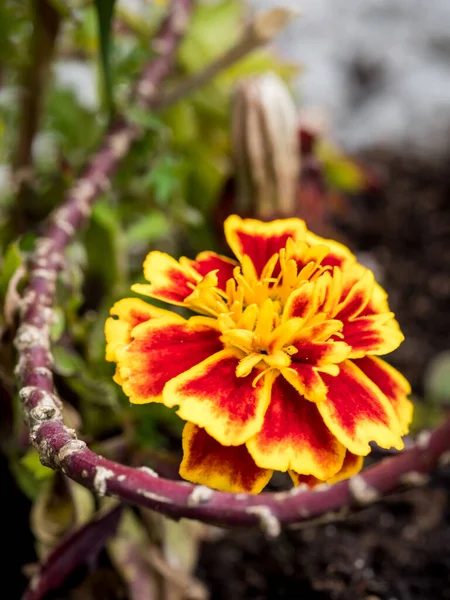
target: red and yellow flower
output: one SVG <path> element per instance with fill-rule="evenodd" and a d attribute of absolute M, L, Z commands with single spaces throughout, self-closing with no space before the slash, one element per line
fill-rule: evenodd
<path fill-rule="evenodd" d="M 359 471 L 373 441 L 383 448 L 403 448 L 402 436 L 407 432 L 412 416 L 409 384 L 397 370 L 378 357 L 396 349 L 404 338 L 388 304 L 386 294 L 375 281 L 372 272 L 361 265 L 345 246 L 310 233 L 301 219 L 287 219 L 267 223 L 231 216 L 225 222 L 225 235 L 236 259 L 209 252 L 200 253 L 195 260 L 175 259 L 159 251 L 150 252 L 144 263 L 144 278 L 150 283 L 131 286 L 137 293 L 190 309 L 198 314 L 187 319 L 171 311 L 160 309 L 134 297 L 117 301 L 106 324 L 107 360 L 117 363 L 115 379 L 133 403 L 159 402 L 171 408 L 178 407 L 177 414 L 186 422 L 183 433 L 183 458 L 179 472 L 184 479 L 226 491 L 259 493 L 269 481 L 274 470 L 288 472 L 295 484 L 339 481 Z"/>

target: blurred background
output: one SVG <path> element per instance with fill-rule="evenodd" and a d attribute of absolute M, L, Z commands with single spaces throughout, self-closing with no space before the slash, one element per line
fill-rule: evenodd
<path fill-rule="evenodd" d="M 111 189 L 96 203 L 90 224 L 70 247 L 58 292 L 52 337 L 57 389 L 65 403 L 65 419 L 99 454 L 133 465 L 146 465 L 169 479 L 178 477 L 181 425 L 175 414 L 157 405 L 131 407 L 112 379 L 113 366 L 105 362 L 103 324 L 114 301 L 129 294 L 129 284 L 142 279 L 141 262 L 151 248 L 189 257 L 204 249 L 226 251 L 220 231 L 224 218 L 233 211 L 248 216 L 295 215 L 305 219 L 314 232 L 346 242 L 386 289 L 407 340 L 389 359 L 412 383 L 416 414 L 412 434 L 437 425 L 450 410 L 450 4 L 445 0 L 309 0 L 197 1 L 173 71 L 162 91 L 168 95 L 241 40 L 246 23 L 268 9 L 286 7 L 301 13 L 266 47 L 242 51 L 233 63 L 199 88 L 155 112 L 137 109 L 129 91 L 155 49 L 149 44 L 167 9 L 168 1 L 3 0 L 0 5 L 0 300 L 4 310 L 0 322 L 0 404 L 1 482 L 10 526 L 14 527 L 14 544 L 4 541 L 7 598 L 19 598 L 39 563 L 51 555 L 52 578 L 68 561 L 59 543 L 67 539 L 77 558 L 47 593 L 26 598 L 82 599 L 273 598 L 430 600 L 450 598 L 447 583 L 450 560 L 449 472 L 434 476 L 427 488 L 404 491 L 347 519 L 286 532 L 273 542 L 254 532 L 229 532 L 195 523 L 176 524 L 146 510 L 124 509 L 122 514 L 63 476 L 43 467 L 29 443 L 15 391 L 13 339 L 14 313 L 22 280 L 16 276 L 32 250 L 43 220 L 62 199 L 117 114 L 135 122 L 144 133 L 113 177 Z M 256 179 L 252 170 L 261 167 L 251 150 L 255 138 L 264 149 L 263 180 Z M 134 587 L 130 568 L 146 583 L 145 592 Z M 274 123 L 279 135 L 261 134 L 266 123 Z M 373 461 L 385 455 L 375 449 Z M 100 509 L 105 517 L 94 523 Z"/>
<path fill-rule="evenodd" d="M 368 0 L 364 2 L 339 0 L 296 0 L 283 4 L 300 10 L 303 16 L 280 36 L 277 46 L 283 54 L 301 62 L 305 69 L 294 85 L 296 97 L 301 104 L 320 106 L 327 114 L 335 139 L 349 150 L 371 150 L 381 147 L 404 155 L 406 147 L 410 155 L 443 158 L 448 155 L 450 126 L 450 65 L 449 61 L 450 43 L 450 6 L 444 0 L 428 3 L 421 0 Z M 252 3 L 259 10 L 281 4 L 271 0 L 257 0 Z"/>

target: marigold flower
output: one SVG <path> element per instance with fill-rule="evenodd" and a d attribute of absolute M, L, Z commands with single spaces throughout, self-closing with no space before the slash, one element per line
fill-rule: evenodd
<path fill-rule="evenodd" d="M 377 284 L 371 271 L 361 265 L 345 246 L 310 233 L 301 219 L 285 219 L 266 223 L 233 215 L 225 221 L 225 234 L 236 260 L 210 252 L 201 252 L 194 261 L 183 257 L 179 261 L 159 251 L 150 252 L 143 263 L 147 284 L 132 285 L 132 291 L 189 309 L 198 314 L 189 318 L 150 305 L 137 297 L 117 301 L 106 324 L 107 360 L 118 363 L 114 379 L 133 403 L 161 402 L 168 407 L 178 407 L 177 414 L 186 421 L 182 440 L 184 456 L 179 470 L 182 478 L 226 491 L 261 492 L 275 470 L 289 472 L 294 484 L 332 482 L 352 476 L 361 469 L 363 457 L 369 453 L 371 440 L 384 448 L 403 448 L 402 438 L 412 418 L 412 406 L 407 397 L 411 387 L 399 372 L 377 356 L 392 352 L 404 339 L 381 287 Z"/>

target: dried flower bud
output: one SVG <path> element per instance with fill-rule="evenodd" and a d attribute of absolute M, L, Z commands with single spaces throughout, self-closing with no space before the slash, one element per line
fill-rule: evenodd
<path fill-rule="evenodd" d="M 297 110 L 286 86 L 279 77 L 272 73 L 264 76 L 244 80 L 237 87 L 234 98 L 232 116 L 232 135 L 233 151 L 236 168 L 237 191 L 236 212 L 267 220 L 275 216 L 291 216 L 295 213 L 296 193 L 300 168 L 299 142 L 297 130 Z"/>

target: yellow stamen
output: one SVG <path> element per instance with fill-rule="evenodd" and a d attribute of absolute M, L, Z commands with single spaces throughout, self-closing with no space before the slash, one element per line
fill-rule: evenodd
<path fill-rule="evenodd" d="M 280 350 L 291 343 L 294 337 L 298 335 L 304 323 L 304 320 L 300 318 L 292 318 L 275 329 L 270 336 L 269 345 L 272 351 Z"/>
<path fill-rule="evenodd" d="M 238 329 L 231 329 L 231 330 L 224 332 L 221 337 L 222 341 L 226 344 L 237 348 L 247 353 L 251 353 L 253 351 L 254 343 L 254 334 L 248 330 Z"/>
<path fill-rule="evenodd" d="M 235 321 L 233 319 L 230 315 L 231 314 L 223 313 L 219 315 L 217 319 L 220 330 L 223 332 L 227 331 L 234 328 L 236 325 Z"/>
<path fill-rule="evenodd" d="M 186 306 L 201 313 L 214 316 L 217 316 L 228 310 L 227 305 L 218 293 L 217 284 L 217 270 L 210 272 L 201 279 L 193 291 L 185 300 Z"/>
<path fill-rule="evenodd" d="M 255 341 L 262 349 L 267 347 L 268 341 L 274 325 L 274 305 L 271 299 L 266 299 L 262 306 L 261 306 L 254 333 Z"/>
<path fill-rule="evenodd" d="M 254 367 L 256 367 L 262 360 L 263 356 L 259 354 L 252 353 L 243 358 L 239 363 L 236 369 L 236 377 L 245 377 L 250 374 Z"/>
<path fill-rule="evenodd" d="M 259 312 L 259 308 L 256 304 L 252 304 L 243 311 L 241 316 L 237 323 L 237 327 L 251 331 L 254 329 Z"/>
<path fill-rule="evenodd" d="M 272 369 L 267 368 L 269 369 L 266 369 L 257 375 L 254 379 L 252 383 L 252 387 L 255 388 L 256 388 L 258 381 L 272 370 Z"/>
<path fill-rule="evenodd" d="M 287 367 L 291 364 L 291 360 L 290 356 L 282 351 L 280 350 L 264 357 L 267 364 L 273 368 L 281 369 Z"/>

